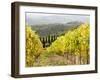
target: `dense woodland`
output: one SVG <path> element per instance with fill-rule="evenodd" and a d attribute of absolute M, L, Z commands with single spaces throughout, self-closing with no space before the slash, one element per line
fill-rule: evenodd
<path fill-rule="evenodd" d="M 66 25 L 64 24 L 54 24 L 40 25 L 40 26 L 38 25 L 34 27 L 32 26 L 34 25 L 26 25 L 26 67 L 41 66 L 51 66 L 70 65 L 74 65 L 89 64 L 90 56 L 90 48 L 89 44 L 90 34 L 90 25 L 87 23 L 79 23 L 76 25 L 71 26 L 72 23 L 70 23 Z M 74 22 L 73 24 L 75 24 Z M 68 26 L 69 24 L 69 28 Z M 45 27 L 42 27 L 43 26 Z"/>
<path fill-rule="evenodd" d="M 63 23 L 57 23 L 49 24 L 51 23 L 47 24 L 43 24 L 39 25 L 40 24 L 36 25 L 31 25 L 33 31 L 34 29 L 38 34 L 40 37 L 44 37 L 50 35 L 60 35 L 66 32 L 71 29 L 77 28 L 81 23 L 82 25 L 82 22 L 74 21 L 73 22 Z"/>

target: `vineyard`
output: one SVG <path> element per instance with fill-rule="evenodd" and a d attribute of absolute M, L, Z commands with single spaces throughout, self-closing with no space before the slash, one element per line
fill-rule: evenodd
<path fill-rule="evenodd" d="M 69 65 L 74 65 L 89 64 L 90 62 L 90 48 L 89 43 L 90 35 L 89 37 L 90 33 L 90 30 L 89 32 L 90 25 L 86 23 L 82 24 L 76 28 L 65 32 L 65 34 L 59 36 L 57 35 L 49 35 L 42 37 L 41 37 L 34 31 L 33 31 L 29 25 L 26 25 L 26 67 L 41 66 L 48 66 Z"/>

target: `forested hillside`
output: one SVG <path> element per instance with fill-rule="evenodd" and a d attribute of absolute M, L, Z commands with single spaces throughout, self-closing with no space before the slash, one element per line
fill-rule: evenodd
<path fill-rule="evenodd" d="M 32 29 L 33 30 L 35 30 L 41 37 L 44 36 L 42 37 L 49 35 L 59 35 L 64 33 L 68 31 L 69 30 L 76 28 L 81 24 L 83 23 L 81 22 L 73 21 L 75 22 L 70 22 L 61 24 L 61 23 L 47 24 L 35 25 L 31 25 Z"/>

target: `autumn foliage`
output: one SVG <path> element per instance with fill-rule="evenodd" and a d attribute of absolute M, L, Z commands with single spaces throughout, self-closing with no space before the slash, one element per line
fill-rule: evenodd
<path fill-rule="evenodd" d="M 80 57 L 80 56 L 82 57 L 82 61 L 79 63 L 85 64 L 89 63 L 90 49 L 89 40 L 90 42 L 90 25 L 87 23 L 84 24 L 82 24 L 76 28 L 68 31 L 66 32 L 65 33 L 65 34 L 58 37 L 57 38 L 54 42 L 52 42 L 50 46 L 45 48 L 44 49 L 42 43 L 39 38 L 39 36 L 35 33 L 37 32 L 33 31 L 29 25 L 26 25 L 26 65 L 27 67 L 31 67 L 35 65 L 39 66 L 55 64 L 67 64 L 66 60 L 66 56 L 63 55 L 69 54 L 74 55 Z M 55 60 L 55 62 L 53 61 L 51 60 Z"/>
<path fill-rule="evenodd" d="M 36 59 L 42 52 L 43 50 L 42 44 L 39 38 L 39 36 L 34 32 L 36 31 L 33 31 L 29 25 L 26 25 L 26 66 L 29 67 L 33 66 Z"/>

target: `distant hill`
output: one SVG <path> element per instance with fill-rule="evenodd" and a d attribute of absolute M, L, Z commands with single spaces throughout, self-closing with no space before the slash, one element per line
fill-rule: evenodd
<path fill-rule="evenodd" d="M 39 35 L 40 36 L 54 35 L 57 34 L 55 35 L 60 35 L 67 31 L 71 29 L 77 28 L 81 23 L 82 25 L 82 22 L 81 22 L 73 21 L 75 22 L 61 23 L 48 24 L 36 25 L 31 25 L 33 31 L 34 29 Z"/>

